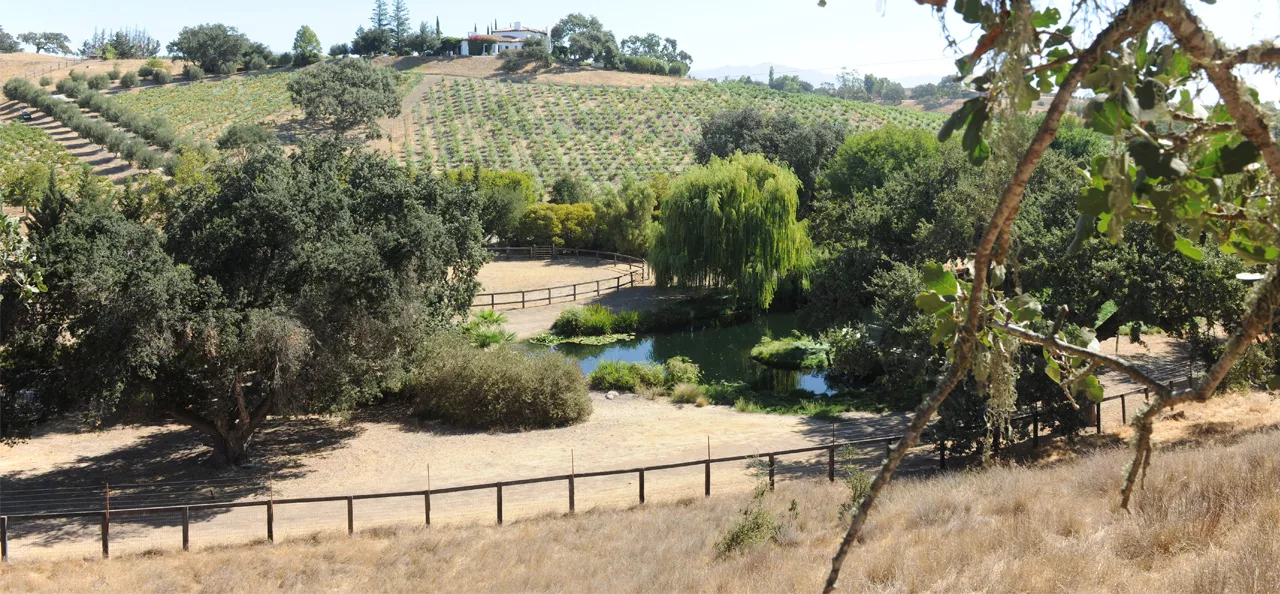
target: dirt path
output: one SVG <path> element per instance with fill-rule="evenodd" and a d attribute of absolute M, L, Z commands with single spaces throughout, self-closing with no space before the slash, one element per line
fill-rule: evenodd
<path fill-rule="evenodd" d="M 400 116 L 380 119 L 377 124 L 384 134 L 383 139 L 377 141 L 372 145 L 399 157 L 403 160 L 406 156 L 403 150 L 403 146 L 406 141 L 413 145 L 418 136 L 418 132 L 413 115 L 414 108 L 421 100 L 430 86 L 438 83 L 443 77 L 436 75 L 428 75 L 403 98 L 400 107 Z M 415 145 L 415 152 L 419 149 Z"/>

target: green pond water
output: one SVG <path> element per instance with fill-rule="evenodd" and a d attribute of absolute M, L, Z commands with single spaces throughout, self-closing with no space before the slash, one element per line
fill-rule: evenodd
<path fill-rule="evenodd" d="M 604 360 L 661 363 L 674 356 L 685 356 L 701 367 L 704 384 L 718 381 L 743 382 L 757 389 L 783 393 L 800 388 L 818 394 L 832 394 L 821 371 L 797 371 L 768 368 L 750 360 L 750 350 L 765 336 L 786 337 L 797 327 L 795 314 L 780 314 L 761 315 L 748 322 L 730 326 L 706 328 L 680 332 L 645 335 L 632 340 L 601 346 L 562 344 L 550 348 L 576 360 L 585 374 L 589 374 Z"/>

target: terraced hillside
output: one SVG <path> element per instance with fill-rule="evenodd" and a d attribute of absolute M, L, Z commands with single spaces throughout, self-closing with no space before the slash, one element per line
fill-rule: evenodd
<path fill-rule="evenodd" d="M 286 86 L 291 76 L 291 72 L 270 72 L 229 77 L 217 80 L 205 80 L 190 84 L 173 84 L 122 93 L 116 96 L 126 107 L 165 118 L 175 126 L 181 135 L 190 135 L 198 139 L 215 140 L 226 128 L 235 123 L 259 123 L 282 124 L 290 119 L 295 109 L 291 102 Z M 400 89 L 403 94 L 421 82 L 423 75 L 415 73 L 402 73 Z"/>
<path fill-rule="evenodd" d="M 4 179 L 8 174 L 31 163 L 37 163 L 55 168 L 64 184 L 70 182 L 72 173 L 83 167 L 78 159 L 65 148 L 50 137 L 44 130 L 18 122 L 0 122 L 0 180 Z"/>
<path fill-rule="evenodd" d="M 424 90 L 421 101 L 411 108 L 417 143 L 405 156 L 437 171 L 480 163 L 483 167 L 528 170 L 546 184 L 566 172 L 597 182 L 613 182 L 629 171 L 641 175 L 677 171 L 693 162 L 692 147 L 699 137 L 701 120 L 718 111 L 753 106 L 767 112 L 785 112 L 805 121 L 831 119 L 847 121 L 855 131 L 892 123 L 906 127 L 937 128 L 946 116 L 812 95 L 789 94 L 755 86 L 732 84 L 636 87 L 563 85 L 505 82 L 481 79 L 448 77 Z"/>

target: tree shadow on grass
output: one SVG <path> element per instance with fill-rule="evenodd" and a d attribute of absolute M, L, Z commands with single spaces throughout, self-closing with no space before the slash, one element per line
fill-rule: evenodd
<path fill-rule="evenodd" d="M 309 473 L 301 457 L 335 449 L 362 431 L 357 426 L 318 418 L 300 418 L 291 420 L 271 419 L 258 433 L 251 447 L 252 463 L 240 468 L 222 468 L 209 463 L 211 451 L 203 434 L 189 428 L 159 430 L 146 433 L 129 444 L 106 453 L 80 457 L 74 462 L 40 473 L 14 473 L 3 477 L 0 495 L 0 514 L 9 515 L 103 510 L 107 505 L 107 488 L 110 484 L 110 509 L 161 507 L 237 501 L 271 496 L 271 482 L 298 479 Z M 28 539 L 33 545 L 44 546 L 96 537 L 99 528 L 97 519 L 81 520 L 26 520 L 10 522 L 10 539 Z M 133 528 L 181 526 L 181 516 L 177 512 L 128 520 Z M 216 510 L 202 514 L 199 521 L 207 521 L 230 510 Z"/>

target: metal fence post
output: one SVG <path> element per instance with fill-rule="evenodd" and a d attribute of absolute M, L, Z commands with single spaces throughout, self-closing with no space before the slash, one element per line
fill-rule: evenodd
<path fill-rule="evenodd" d="M 1096 405 L 1096 414 L 1095 418 L 1096 426 L 1096 433 L 1099 434 L 1102 432 L 1102 403 L 1098 402 Z"/>
<path fill-rule="evenodd" d="M 430 489 L 424 491 L 424 504 L 425 520 L 425 524 L 428 528 L 431 524 L 431 510 Z"/>
<path fill-rule="evenodd" d="M 643 467 L 638 470 L 638 476 L 639 500 L 640 504 L 645 504 L 645 471 Z"/>
<path fill-rule="evenodd" d="M 496 486 L 496 500 L 497 522 L 498 526 L 503 524 L 503 497 L 502 484 L 500 481 Z"/>
<path fill-rule="evenodd" d="M 268 500 L 267 505 L 267 518 L 266 522 L 267 532 L 267 537 L 268 541 L 274 543 L 274 509 L 272 500 Z"/>
<path fill-rule="evenodd" d="M 704 492 L 705 497 L 709 498 L 711 494 L 711 452 L 709 436 L 707 438 L 707 456 L 705 464 L 705 479 L 704 483 L 705 487 Z"/>
<path fill-rule="evenodd" d="M 1032 442 L 1033 448 L 1038 448 L 1039 444 L 1040 429 L 1039 414 L 1039 403 L 1035 402 L 1032 414 L 1033 428 L 1033 438 Z"/>
<path fill-rule="evenodd" d="M 182 542 L 183 551 L 190 551 L 190 546 L 189 530 L 190 524 L 190 512 L 189 507 L 184 506 L 182 510 Z"/>
<path fill-rule="evenodd" d="M 8 545 L 8 516 L 0 516 L 0 562 L 8 563 L 9 560 Z"/>
<path fill-rule="evenodd" d="M 773 491 L 775 486 L 775 457 L 773 454 L 769 454 L 768 459 L 768 469 L 769 487 L 770 491 Z"/>

